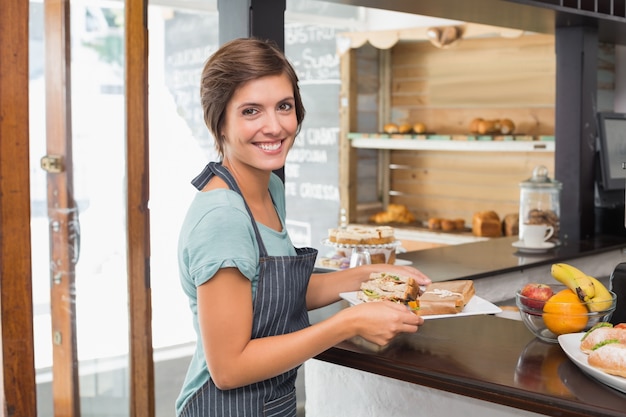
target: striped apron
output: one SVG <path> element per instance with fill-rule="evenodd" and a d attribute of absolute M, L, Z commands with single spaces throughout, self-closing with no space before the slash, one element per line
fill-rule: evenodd
<path fill-rule="evenodd" d="M 295 332 L 310 325 L 305 300 L 308 283 L 314 267 L 317 251 L 313 248 L 296 248 L 297 256 L 268 256 L 256 223 L 249 208 L 246 204 L 255 232 L 260 252 L 260 269 L 259 280 L 253 303 L 253 318 L 252 339 Z M 186 403 L 180 417 L 236 416 L 241 417 L 296 417 L 296 400 L 295 383 L 298 367 L 275 377 L 232 390 L 219 390 L 210 378 Z M 224 179 L 231 189 L 241 194 L 239 187 L 228 170 L 219 163 L 210 162 L 201 174 L 191 182 L 200 191 L 214 174 Z"/>

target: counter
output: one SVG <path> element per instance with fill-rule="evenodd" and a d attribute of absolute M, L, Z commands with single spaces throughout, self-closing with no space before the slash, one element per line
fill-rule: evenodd
<path fill-rule="evenodd" d="M 490 239 L 481 241 L 440 247 L 422 251 L 417 251 L 398 254 L 398 258 L 410 261 L 435 281 L 442 281 L 454 279 L 477 279 L 510 272 L 521 271 L 534 267 L 549 265 L 559 262 L 567 262 L 589 256 L 600 256 L 613 251 L 623 251 L 626 246 L 626 237 L 602 236 L 583 241 L 573 242 L 566 242 L 542 253 L 527 253 L 521 252 L 511 245 L 519 239 L 515 236 Z M 616 265 L 609 265 L 609 273 Z"/>
<path fill-rule="evenodd" d="M 379 415 L 396 417 L 421 415 L 516 416 L 538 414 L 568 416 L 626 416 L 626 395 L 610 388 L 585 375 L 566 356 L 559 345 L 541 342 L 528 331 L 521 321 L 487 315 L 460 317 L 427 321 L 416 334 L 401 335 L 383 349 L 360 339 L 346 341 L 324 352 L 305 364 L 307 417 Z M 529 257 L 518 253 L 511 245 L 513 238 L 494 239 L 486 242 L 450 246 L 403 254 L 401 258 L 410 260 L 435 281 L 451 279 L 474 279 L 479 296 L 490 300 L 511 298 L 508 288 L 547 274 L 552 263 L 565 262 L 578 265 L 594 275 L 608 277 L 617 264 L 626 261 L 624 238 L 600 237 L 588 241 L 564 245 L 554 250 Z M 311 315 L 313 321 L 331 312 L 318 311 Z M 500 294 L 489 290 L 493 286 L 500 287 Z M 345 304 L 338 303 L 338 308 L 346 308 Z"/>

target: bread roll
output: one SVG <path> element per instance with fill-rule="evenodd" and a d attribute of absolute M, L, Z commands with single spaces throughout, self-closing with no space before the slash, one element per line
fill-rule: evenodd
<path fill-rule="evenodd" d="M 472 232 L 475 236 L 484 237 L 498 237 L 502 236 L 502 227 L 499 216 L 493 211 L 484 211 L 475 213 L 472 220 Z"/>
<path fill-rule="evenodd" d="M 393 221 L 393 217 L 391 213 L 386 212 L 382 211 L 384 212 L 380 212 L 373 214 L 375 215 L 370 216 L 369 220 L 374 223 L 380 224 L 389 223 Z"/>
<path fill-rule="evenodd" d="M 454 220 L 456 230 L 461 230 L 465 229 L 465 220 L 461 218 L 459 218 Z"/>
<path fill-rule="evenodd" d="M 580 347 L 581 351 L 585 353 L 589 353 L 593 351 L 593 347 L 608 340 L 616 340 L 623 344 L 626 344 L 626 329 L 610 327 L 600 327 L 587 334 L 581 342 Z"/>
<path fill-rule="evenodd" d="M 507 135 L 512 134 L 515 130 L 515 124 L 509 119 L 502 119 L 500 123 L 500 131 L 502 134 Z"/>
<path fill-rule="evenodd" d="M 443 221 L 439 218 L 430 218 L 428 221 L 428 228 L 431 230 L 440 230 L 441 228 L 441 221 Z"/>
<path fill-rule="evenodd" d="M 618 343 L 611 343 L 600 347 L 590 353 L 588 357 L 588 364 L 608 374 L 619 376 L 626 378 L 626 344 Z"/>
<path fill-rule="evenodd" d="M 411 133 L 412 129 L 412 127 L 410 124 L 404 123 L 405 124 L 401 124 L 398 128 L 398 133 L 402 134 L 406 134 Z"/>
<path fill-rule="evenodd" d="M 482 118 L 476 118 L 472 120 L 470 124 L 470 132 L 475 134 L 479 133 L 479 124 L 484 121 L 483 120 Z"/>
<path fill-rule="evenodd" d="M 391 134 L 398 133 L 399 131 L 399 126 L 394 123 L 388 123 L 384 125 L 383 130 L 386 133 Z"/>
<path fill-rule="evenodd" d="M 413 129 L 414 133 L 419 134 L 424 134 L 426 131 L 426 127 L 424 123 L 417 123 L 413 125 Z"/>
<path fill-rule="evenodd" d="M 441 229 L 446 232 L 448 232 L 456 230 L 456 225 L 454 221 L 452 220 L 447 219 L 443 219 L 441 222 Z"/>
<path fill-rule="evenodd" d="M 401 204 L 397 204 L 389 203 L 386 211 L 375 213 L 374 215 L 370 216 L 369 221 L 379 224 L 386 223 L 391 223 L 393 222 L 406 224 L 411 223 L 416 221 L 415 217 L 409 210 L 407 206 Z"/>
<path fill-rule="evenodd" d="M 495 124 L 493 121 L 483 120 L 478 124 L 478 133 L 482 135 L 487 134 L 493 133 L 495 129 Z"/>
<path fill-rule="evenodd" d="M 512 213 L 505 215 L 502 223 L 503 233 L 506 236 L 515 236 L 519 234 L 519 213 Z"/>

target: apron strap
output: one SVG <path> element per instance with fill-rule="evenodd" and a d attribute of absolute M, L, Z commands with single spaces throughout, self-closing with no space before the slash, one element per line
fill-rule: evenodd
<path fill-rule="evenodd" d="M 243 196 L 239 187 L 231 173 L 221 163 L 215 162 L 209 162 L 200 174 L 194 178 L 191 182 L 200 192 L 214 175 L 218 176 L 226 182 L 230 189 L 237 193 L 241 196 L 252 223 L 256 236 L 261 258 L 267 257 L 268 255 L 265 247 L 257 224 L 248 205 Z"/>

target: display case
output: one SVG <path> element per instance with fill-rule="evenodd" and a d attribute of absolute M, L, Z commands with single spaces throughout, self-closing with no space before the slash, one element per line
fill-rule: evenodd
<path fill-rule="evenodd" d="M 520 35 L 512 38 L 494 37 L 465 39 L 453 48 L 441 49 L 420 39 L 402 40 L 387 49 L 376 48 L 368 43 L 347 50 L 341 55 L 340 148 L 340 199 L 351 223 L 367 223 L 371 214 L 385 209 L 390 202 L 407 205 L 417 219 L 416 226 L 424 226 L 430 217 L 463 218 L 469 226 L 474 211 L 494 210 L 501 216 L 518 211 L 519 184 L 536 165 L 544 165 L 554 173 L 554 116 L 555 72 L 554 37 L 547 35 Z M 494 120 L 506 118 L 515 121 L 515 131 L 508 134 L 494 133 L 480 134 L 470 131 L 473 119 Z M 427 128 L 423 133 L 387 134 L 382 130 L 387 123 L 413 125 L 420 122 Z"/>

